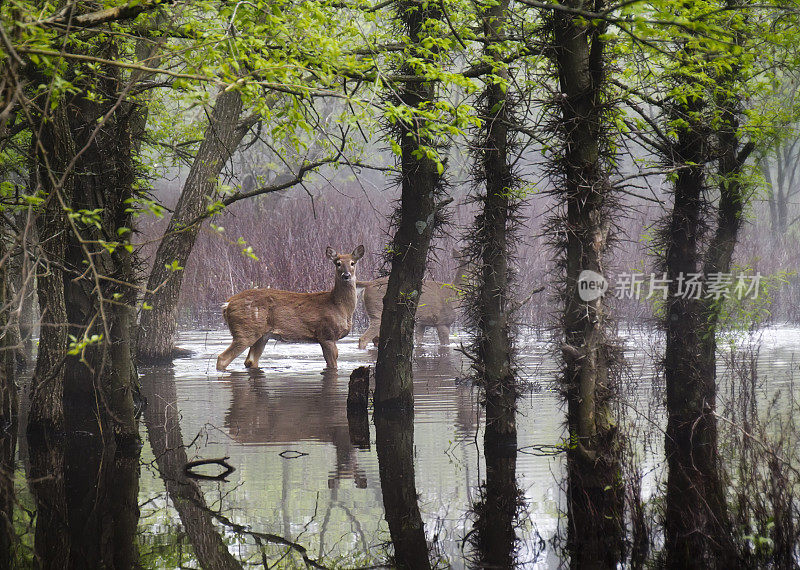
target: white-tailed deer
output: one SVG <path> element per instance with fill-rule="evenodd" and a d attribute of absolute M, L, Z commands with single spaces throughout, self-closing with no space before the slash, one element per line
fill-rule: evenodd
<path fill-rule="evenodd" d="M 428 280 L 424 280 L 415 321 L 415 343 L 420 344 L 426 329 L 430 327 L 436 327 L 441 345 L 449 345 L 450 326 L 456 321 L 458 315 L 459 295 L 458 289 L 455 285 Z M 359 340 L 359 348 L 364 349 L 371 340 L 376 346 L 378 342 L 383 306 L 383 299 L 386 293 L 388 281 L 388 277 L 383 277 L 370 281 L 358 282 L 356 286 L 359 290 L 363 289 L 363 298 L 365 307 L 369 320 L 368 328 Z"/>
<path fill-rule="evenodd" d="M 364 256 L 364 248 L 361 244 L 350 254 L 339 254 L 328 246 L 326 256 L 334 263 L 336 276 L 332 291 L 305 293 L 266 289 L 252 289 L 241 292 L 229 298 L 223 306 L 223 315 L 233 338 L 231 345 L 217 358 L 217 369 L 223 371 L 245 348 L 250 347 L 245 363 L 246 368 L 257 368 L 259 359 L 268 340 L 273 339 L 289 342 L 318 342 L 321 346 L 328 370 L 337 369 L 338 350 L 335 342 L 350 333 L 357 298 L 356 291 L 355 264 Z"/>

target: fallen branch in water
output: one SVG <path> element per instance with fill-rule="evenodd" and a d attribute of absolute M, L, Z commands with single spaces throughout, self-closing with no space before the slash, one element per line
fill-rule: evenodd
<path fill-rule="evenodd" d="M 230 458 L 227 456 L 222 458 L 199 460 L 191 461 L 186 463 L 183 469 L 186 476 L 194 479 L 213 480 L 225 480 L 227 476 L 234 472 L 235 468 L 226 461 Z M 218 465 L 224 469 L 224 471 L 217 475 L 207 475 L 194 472 L 193 469 L 205 465 Z"/>

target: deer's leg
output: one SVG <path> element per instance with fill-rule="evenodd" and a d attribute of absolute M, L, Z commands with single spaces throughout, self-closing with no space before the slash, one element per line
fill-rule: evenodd
<path fill-rule="evenodd" d="M 436 326 L 439 339 L 440 345 L 444 346 L 450 344 L 450 329 L 449 325 L 442 325 L 444 324 Z"/>
<path fill-rule="evenodd" d="M 415 340 L 415 345 L 421 345 L 423 341 L 425 331 L 427 327 L 419 323 L 415 325 L 415 334 L 414 332 Z"/>
<path fill-rule="evenodd" d="M 248 355 L 245 361 L 245 368 L 258 368 L 258 362 L 268 341 L 268 335 L 264 335 L 257 340 L 250 348 Z"/>
<path fill-rule="evenodd" d="M 233 360 L 251 344 L 247 339 L 234 337 L 234 338 L 231 344 L 224 352 L 220 354 L 217 360 L 217 371 L 224 371 Z"/>
<path fill-rule="evenodd" d="M 335 341 L 329 340 L 324 340 L 320 342 L 326 363 L 326 368 L 330 370 L 334 370 L 338 368 L 337 362 L 338 358 L 338 349 Z"/>
<path fill-rule="evenodd" d="M 379 334 L 380 328 L 380 320 L 370 318 L 369 325 L 367 329 L 364 333 L 359 339 L 359 349 L 365 349 L 368 343 L 372 340 L 377 339 Z"/>

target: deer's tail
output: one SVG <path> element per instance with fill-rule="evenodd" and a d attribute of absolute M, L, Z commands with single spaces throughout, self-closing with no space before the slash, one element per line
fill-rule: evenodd
<path fill-rule="evenodd" d="M 222 311 L 223 319 L 226 325 L 230 328 L 230 324 L 229 326 L 227 311 L 228 312 L 229 303 L 226 300 L 226 302 L 222 304 Z"/>

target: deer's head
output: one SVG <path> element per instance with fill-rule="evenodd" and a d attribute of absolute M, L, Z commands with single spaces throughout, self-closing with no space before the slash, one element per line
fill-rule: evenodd
<path fill-rule="evenodd" d="M 326 256 L 333 262 L 336 267 L 337 282 L 341 280 L 346 283 L 355 283 L 355 264 L 364 256 L 364 246 L 360 245 L 355 248 L 351 254 L 339 254 L 329 246 L 326 250 Z"/>

